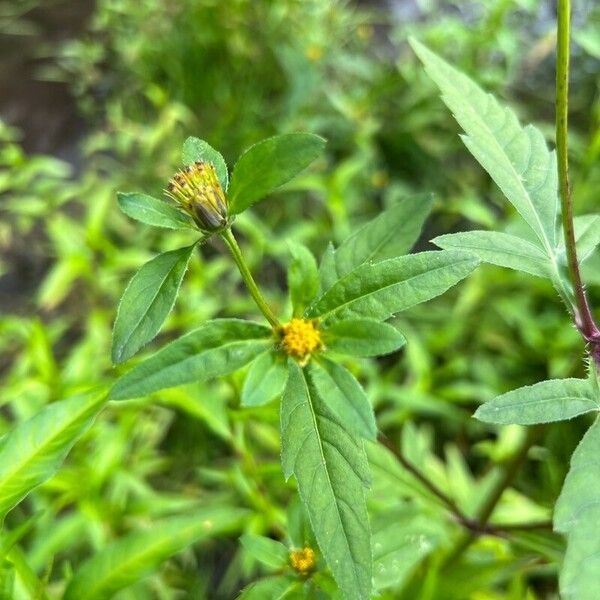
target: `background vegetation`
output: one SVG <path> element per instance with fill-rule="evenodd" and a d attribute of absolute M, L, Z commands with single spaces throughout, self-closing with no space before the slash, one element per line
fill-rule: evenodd
<path fill-rule="evenodd" d="M 434 212 L 423 233 L 420 250 L 437 234 L 477 227 L 504 230 L 514 227 L 512 212 L 458 140 L 457 128 L 405 42 L 412 33 L 513 106 L 524 122 L 535 122 L 553 141 L 554 3 L 542 0 L 430 1 L 362 5 L 326 0 L 98 0 L 71 23 L 75 2 L 0 2 L 0 43 L 7 57 L 2 74 L 4 124 L 0 128 L 1 258 L 0 269 L 0 435 L 56 400 L 116 377 L 110 359 L 110 335 L 118 298 L 133 271 L 156 253 L 184 245 L 185 233 L 144 229 L 127 220 L 116 208 L 115 191 L 143 189 L 157 196 L 179 164 L 181 142 L 195 134 L 220 149 L 230 164 L 247 146 L 271 134 L 304 129 L 328 138 L 326 158 L 283 191 L 237 220 L 250 261 L 264 264 L 257 276 L 279 313 L 286 311 L 284 267 L 291 261 L 287 240 L 301 241 L 317 253 L 405 195 L 427 192 L 435 194 Z M 583 376 L 581 343 L 549 283 L 487 265 L 445 296 L 402 314 L 401 327 L 409 342 L 402 352 L 382 359 L 349 361 L 348 366 L 365 385 L 387 444 L 369 449 L 374 479 L 369 499 L 374 536 L 375 580 L 381 598 L 472 600 L 557 598 L 556 575 L 564 541 L 544 527 L 561 486 L 572 451 L 588 424 L 585 418 L 537 430 L 534 447 L 519 456 L 525 434 L 521 427 L 490 428 L 470 418 L 477 405 L 495 395 L 546 378 Z M 238 407 L 244 372 L 224 380 L 162 391 L 144 399 L 109 405 L 71 452 L 62 469 L 8 515 L 0 541 L 0 598 L 60 598 L 67 582 L 91 557 L 121 538 L 132 555 L 143 546 L 139 533 L 172 529 L 167 519 L 204 512 L 214 527 L 206 539 L 156 566 L 115 598 L 235 598 L 244 586 L 282 569 L 250 534 L 269 536 L 291 547 L 312 543 L 291 483 L 285 484 L 279 465 L 277 405 L 246 410 Z M 581 213 L 593 211 L 600 182 L 599 11 L 592 0 L 576 3 L 573 61 L 572 139 L 575 203 Z M 229 261 L 209 243 L 191 269 L 160 343 L 212 316 L 256 316 Z M 532 530 L 472 537 L 449 567 L 442 559 L 466 530 L 437 498 L 404 468 L 397 455 L 414 463 L 468 515 L 474 515 L 509 464 L 512 483 L 495 508 L 492 523 L 542 523 Z M 598 255 L 586 265 L 592 299 L 600 300 Z M 20 94 L 46 98 L 36 110 L 19 113 Z M 33 81 L 28 89 L 12 81 L 29 73 Z M 321 587 L 327 588 L 327 573 L 319 573 Z M 56 22 L 68 24 L 55 36 Z"/>

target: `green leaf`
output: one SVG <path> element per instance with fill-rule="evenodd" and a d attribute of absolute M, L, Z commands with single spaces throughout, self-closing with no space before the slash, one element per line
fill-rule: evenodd
<path fill-rule="evenodd" d="M 481 421 L 497 424 L 512 424 L 527 425 L 560 421 L 570 419 L 582 414 L 600 410 L 600 400 L 596 395 L 588 380 L 578 379 L 561 379 L 544 381 L 531 386 L 522 387 L 492 399 L 479 407 L 474 416 Z"/>
<path fill-rule="evenodd" d="M 239 539 L 242 545 L 249 554 L 256 560 L 264 564 L 274 568 L 280 568 L 289 565 L 289 552 L 286 546 L 280 542 L 267 537 L 246 533 Z"/>
<path fill-rule="evenodd" d="M 296 590 L 300 583 L 289 576 L 283 575 L 279 575 L 266 578 L 252 583 L 243 589 L 237 600 L 282 600 L 289 597 L 289 592 Z"/>
<path fill-rule="evenodd" d="M 164 201 L 142 193 L 126 193 L 118 192 L 117 197 L 119 206 L 123 213 L 132 218 L 142 223 L 158 227 L 173 229 L 183 229 L 188 228 L 197 230 L 192 220 L 186 215 L 170 204 Z"/>
<path fill-rule="evenodd" d="M 319 272 L 320 286 L 319 290 L 321 294 L 331 288 L 338 278 L 336 270 L 335 257 L 335 249 L 332 243 L 329 242 L 324 253 L 323 254 L 319 266 Z"/>
<path fill-rule="evenodd" d="M 200 510 L 191 515 L 166 518 L 149 526 L 144 530 L 131 533 L 107 546 L 95 554 L 80 567 L 70 582 L 62 600 L 108 600 L 118 592 L 156 570 L 162 562 L 200 540 L 212 538 L 237 529 L 247 512 L 238 508 L 224 507 Z"/>
<path fill-rule="evenodd" d="M 487 172 L 535 233 L 548 256 L 553 256 L 555 252 L 558 206 L 556 155 L 548 149 L 542 133 L 533 126 L 521 127 L 515 114 L 508 108 L 504 107 L 467 77 L 415 40 L 411 40 L 411 45 L 425 66 L 427 72 L 441 90 L 443 100 L 467 135 L 462 137 L 465 145 Z"/>
<path fill-rule="evenodd" d="M 600 565 L 600 463 L 598 458 L 600 454 L 600 420 L 597 419 L 587 432 L 572 456 L 571 465 L 555 508 L 554 517 L 554 530 L 567 536 L 567 548 L 560 575 L 560 590 L 562 600 L 596 600 L 598 596 Z"/>
<path fill-rule="evenodd" d="M 161 254 L 144 265 L 131 279 L 120 301 L 113 331 L 112 348 L 112 359 L 114 363 L 121 363 L 135 354 L 139 349 L 156 336 L 174 304 L 192 252 L 196 244 Z"/>
<path fill-rule="evenodd" d="M 229 180 L 228 169 L 225 161 L 222 155 L 205 141 L 195 137 L 188 137 L 183 144 L 183 151 L 182 155 L 183 163 L 187 166 L 195 162 L 200 161 L 208 162 L 212 163 L 215 168 L 219 181 L 224 192 L 228 190 Z"/>
<path fill-rule="evenodd" d="M 439 236 L 431 241 L 444 250 L 461 250 L 472 253 L 484 262 L 528 273 L 532 275 L 546 278 L 550 277 L 551 269 L 548 258 L 540 248 L 528 241 L 513 235 L 499 232 L 487 231 L 469 231 Z"/>
<path fill-rule="evenodd" d="M 373 525 L 373 565 L 374 585 L 375 589 L 397 588 L 404 584 L 413 570 L 427 555 L 431 554 L 445 537 L 445 532 L 443 527 L 432 515 L 424 514 L 422 508 L 408 505 L 395 510 L 381 514 Z"/>
<path fill-rule="evenodd" d="M 76 441 L 87 428 L 103 405 L 106 398 L 106 392 L 90 392 L 48 405 L 32 418 L 17 425 L 3 438 L 0 450 L 0 525 L 8 512 L 35 488 L 53 476 Z"/>
<path fill-rule="evenodd" d="M 300 316 L 303 312 L 308 304 L 315 298 L 319 288 L 319 275 L 316 261 L 309 249 L 302 245 L 297 243 L 289 243 L 292 259 L 288 269 L 288 286 L 292 303 L 293 311 L 294 316 Z"/>
<path fill-rule="evenodd" d="M 328 407 L 333 411 L 342 425 L 350 431 L 365 438 L 375 440 L 377 435 L 377 428 L 372 407 L 361 385 L 347 369 L 335 362 L 321 356 L 306 367 L 306 371 L 310 376 L 316 390 L 320 397 L 326 399 Z"/>
<path fill-rule="evenodd" d="M 362 357 L 372 357 L 393 353 L 406 344 L 406 339 L 396 328 L 389 324 L 369 319 L 354 319 L 334 323 L 322 332 L 323 341 L 327 350 Z"/>
<path fill-rule="evenodd" d="M 578 255 L 580 263 L 590 257 L 600 242 L 600 216 L 596 215 L 586 215 L 575 217 L 574 222 Z M 565 254 L 564 241 L 560 244 L 563 255 Z M 566 263 L 566 255 L 565 257 L 565 265 Z"/>
<path fill-rule="evenodd" d="M 287 377 L 287 369 L 285 361 L 282 355 L 278 352 L 272 350 L 262 354 L 252 362 L 247 374 L 242 391 L 241 400 L 241 406 L 261 406 L 271 401 L 282 393 L 284 388 Z"/>
<path fill-rule="evenodd" d="M 162 389 L 178 386 L 187 383 L 202 381 L 230 373 L 242 367 L 264 351 L 273 343 L 270 328 L 256 323 L 235 319 L 219 319 L 210 322 L 171 343 L 121 377 L 114 386 L 110 394 L 110 400 L 121 400 L 141 397 Z"/>
<path fill-rule="evenodd" d="M 438 252 L 426 252 L 390 259 L 373 264 L 368 263 L 354 270 L 339 280 L 307 309 L 306 317 L 311 318 L 320 317 L 325 323 L 360 318 L 369 318 L 379 320 L 386 320 L 398 312 L 442 294 L 469 274 L 479 264 L 479 260 L 468 253 L 453 251 L 440 251 Z"/>
<path fill-rule="evenodd" d="M 371 562 L 370 533 L 364 492 L 369 480 L 368 464 L 362 443 L 341 424 L 317 391 L 310 375 L 289 359 L 289 376 L 281 407 L 282 465 L 286 477 L 296 476 L 301 498 L 306 507 L 316 539 L 337 583 L 345 597 L 350 600 L 362 600 L 371 596 Z"/>
<path fill-rule="evenodd" d="M 432 196 L 424 194 L 406 198 L 394 206 L 384 211 L 345 240 L 334 252 L 335 272 L 335 280 L 341 277 L 367 262 L 396 257 L 404 254 L 410 250 L 419 237 L 423 224 L 431 209 L 432 203 Z"/>
<path fill-rule="evenodd" d="M 230 200 L 231 214 L 239 214 L 277 188 L 290 180 L 303 170 L 321 154 L 325 145 L 325 140 L 317 135 L 302 133 L 292 133 L 277 136 L 263 140 L 248 149 L 240 158 L 235 166 L 233 171 L 229 196 Z"/>

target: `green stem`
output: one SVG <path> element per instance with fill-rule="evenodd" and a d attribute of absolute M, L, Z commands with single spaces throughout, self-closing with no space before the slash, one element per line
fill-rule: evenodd
<path fill-rule="evenodd" d="M 266 302 L 250 271 L 232 231 L 228 228 L 220 234 L 228 247 L 236 263 L 247 288 L 258 307 L 272 327 L 276 328 L 281 325 Z"/>
<path fill-rule="evenodd" d="M 556 144 L 558 164 L 559 191 L 562 210 L 562 221 L 570 280 L 574 288 L 576 308 L 576 324 L 584 338 L 589 342 L 600 341 L 600 331 L 596 325 L 589 305 L 581 276 L 577 254 L 573 218 L 573 203 L 569 179 L 568 146 L 568 104 L 569 82 L 570 42 L 570 27 L 571 5 L 570 0 L 558 0 L 558 11 L 556 86 Z M 592 354 L 596 359 L 596 353 L 592 350 Z"/>

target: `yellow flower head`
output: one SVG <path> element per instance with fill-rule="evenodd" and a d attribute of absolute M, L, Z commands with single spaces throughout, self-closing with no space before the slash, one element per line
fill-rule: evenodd
<path fill-rule="evenodd" d="M 320 349 L 322 345 L 321 335 L 316 321 L 294 318 L 281 328 L 282 340 L 282 348 L 285 353 L 299 361 L 300 364 L 306 364 L 312 353 Z"/>
<path fill-rule="evenodd" d="M 203 231 L 212 232 L 220 229 L 227 224 L 228 214 L 228 203 L 219 181 L 215 168 L 211 162 L 197 161 L 181 170 L 173 176 L 165 193 L 193 218 Z"/>
<path fill-rule="evenodd" d="M 293 569 L 298 573 L 304 576 L 314 570 L 315 564 L 315 553 L 313 549 L 309 547 L 298 550 L 294 550 L 290 552 L 290 563 Z"/>

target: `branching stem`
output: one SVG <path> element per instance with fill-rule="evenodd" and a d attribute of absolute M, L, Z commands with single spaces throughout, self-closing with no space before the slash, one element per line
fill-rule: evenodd
<path fill-rule="evenodd" d="M 569 178 L 568 147 L 568 105 L 569 83 L 570 43 L 570 27 L 571 5 L 570 0 L 558 0 L 558 17 L 556 71 L 556 142 L 560 199 L 562 210 L 562 221 L 570 280 L 574 288 L 576 306 L 575 317 L 577 326 L 586 341 L 592 344 L 591 352 L 596 364 L 600 366 L 600 332 L 594 320 L 587 298 L 585 288 L 582 281 L 576 247 L 576 243 L 573 220 L 573 202 Z"/>
<path fill-rule="evenodd" d="M 228 247 L 236 263 L 247 288 L 258 307 L 272 327 L 277 328 L 281 325 L 278 320 L 268 305 L 254 279 L 231 229 L 227 228 L 220 235 Z"/>

